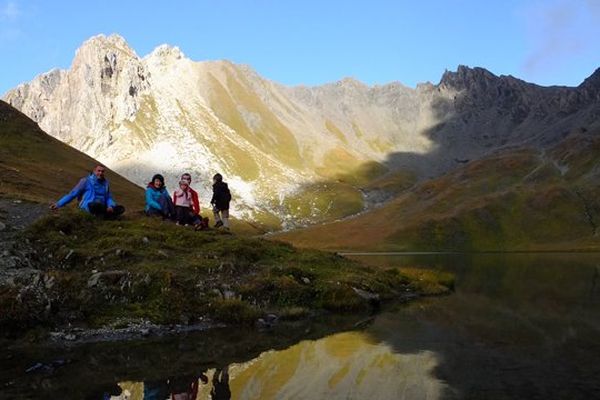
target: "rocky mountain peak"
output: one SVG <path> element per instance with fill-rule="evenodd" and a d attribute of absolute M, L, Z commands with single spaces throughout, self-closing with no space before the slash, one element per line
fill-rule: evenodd
<path fill-rule="evenodd" d="M 588 88 L 595 88 L 600 91 L 600 68 L 597 68 L 589 77 L 585 79 L 579 87 Z"/>
<path fill-rule="evenodd" d="M 162 44 L 155 48 L 146 58 L 152 59 L 171 60 L 173 61 L 183 59 L 185 58 L 185 54 L 181 51 L 179 47 L 166 44 Z"/>
<path fill-rule="evenodd" d="M 103 34 L 99 34 L 85 41 L 77 50 L 75 60 L 77 60 L 78 56 L 83 56 L 88 53 L 94 53 L 117 52 L 124 53 L 132 57 L 137 58 L 137 54 L 135 52 L 128 44 L 124 38 L 117 34 L 112 34 L 107 36 Z"/>
<path fill-rule="evenodd" d="M 356 87 L 365 87 L 366 85 L 362 82 L 358 80 L 353 77 L 345 77 L 336 83 L 341 86 Z"/>
<path fill-rule="evenodd" d="M 120 81 L 145 81 L 147 75 L 140 64 L 139 58 L 135 52 L 121 36 L 115 34 L 107 36 L 101 34 L 88 39 L 77 51 L 72 66 L 72 74 L 77 76 L 81 79 L 91 88 L 100 87 L 104 94 L 114 89 L 115 85 Z M 137 82 L 133 82 L 130 86 L 136 86 Z M 130 82 L 123 82 L 124 86 Z"/>
<path fill-rule="evenodd" d="M 472 68 L 463 65 L 459 65 L 456 72 L 446 70 L 443 75 L 438 86 L 458 90 L 458 91 L 466 89 L 484 88 L 493 83 L 497 82 L 500 78 L 489 71 L 483 68 L 478 67 Z"/>

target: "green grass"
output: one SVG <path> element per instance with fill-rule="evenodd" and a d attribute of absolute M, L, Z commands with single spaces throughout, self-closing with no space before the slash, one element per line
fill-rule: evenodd
<path fill-rule="evenodd" d="M 364 207 L 362 195 L 359 190 L 348 184 L 340 182 L 332 182 L 315 184 L 304 187 L 296 194 L 288 197 L 284 200 L 285 213 L 292 216 L 295 221 L 309 221 L 313 223 L 337 219 L 360 212 Z"/>
<path fill-rule="evenodd" d="M 101 221 L 76 210 L 66 209 L 42 219 L 30 227 L 23 236 L 38 250 L 32 261 L 43 271 L 43 282 L 52 277 L 53 286 L 42 290 L 43 294 L 26 294 L 17 302 L 15 293 L 7 288 L 0 289 L 0 307 L 7 311 L 0 319 L 0 325 L 11 328 L 45 325 L 52 326 L 69 323 L 96 327 L 142 318 L 163 324 L 195 321 L 205 317 L 231 323 L 249 323 L 269 311 L 293 319 L 318 310 L 345 312 L 370 309 L 372 305 L 355 293 L 353 288 L 378 293 L 382 300 L 391 300 L 408 288 L 419 290 L 423 287 L 412 283 L 417 281 L 395 269 L 381 269 L 366 266 L 334 254 L 312 250 L 299 250 L 287 244 L 233 235 L 225 235 L 217 231 L 199 232 L 146 217 L 133 217 L 120 221 Z M 95 273 L 106 273 L 95 285 L 88 285 Z M 40 296 L 50 301 L 51 310 L 47 310 L 47 301 L 39 302 Z M 441 293 L 449 289 L 443 284 L 438 287 Z"/>

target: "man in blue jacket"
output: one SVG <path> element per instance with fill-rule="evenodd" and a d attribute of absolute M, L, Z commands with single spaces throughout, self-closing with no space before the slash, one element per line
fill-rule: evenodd
<path fill-rule="evenodd" d="M 76 186 L 66 195 L 49 207 L 53 210 L 58 209 L 66 205 L 76 198 L 79 200 L 79 208 L 97 216 L 102 216 L 106 218 L 114 218 L 124 213 L 125 209 L 123 206 L 117 205 L 112 197 L 108 181 L 105 177 L 106 168 L 101 165 L 97 165 L 89 176 L 82 178 Z"/>

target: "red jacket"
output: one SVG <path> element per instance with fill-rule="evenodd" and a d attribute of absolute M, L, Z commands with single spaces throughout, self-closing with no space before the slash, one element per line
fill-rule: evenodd
<path fill-rule="evenodd" d="M 192 196 L 192 208 L 193 212 L 195 215 L 199 215 L 201 210 L 200 207 L 198 194 L 195 190 L 190 187 L 188 187 L 188 189 Z M 176 200 L 175 193 L 174 191 L 173 198 L 173 203 L 176 204 Z"/>

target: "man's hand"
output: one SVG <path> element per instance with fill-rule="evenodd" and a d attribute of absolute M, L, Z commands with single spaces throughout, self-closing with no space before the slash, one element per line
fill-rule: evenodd
<path fill-rule="evenodd" d="M 111 207 L 107 207 L 106 212 L 109 213 L 109 214 L 114 212 L 114 209 Z"/>
<path fill-rule="evenodd" d="M 58 207 L 56 203 L 52 203 L 50 206 L 50 210 L 54 211 L 58 210 L 59 207 Z"/>

